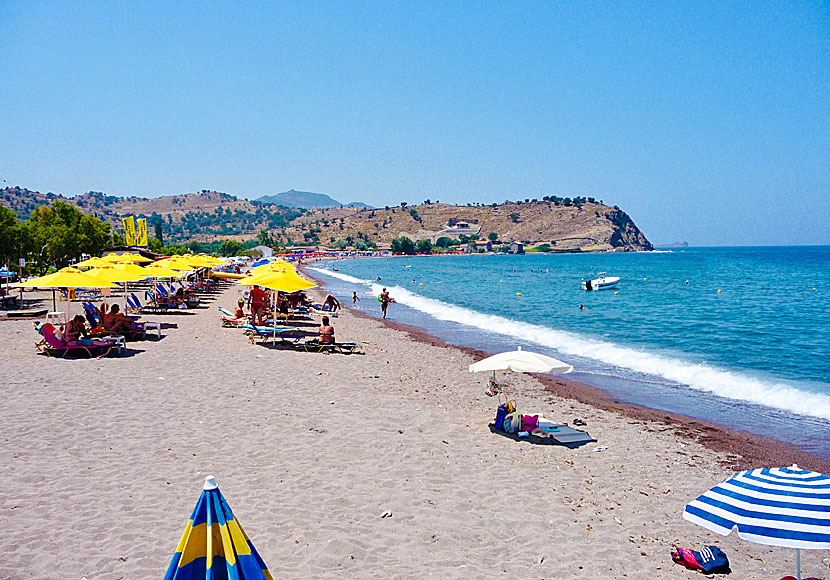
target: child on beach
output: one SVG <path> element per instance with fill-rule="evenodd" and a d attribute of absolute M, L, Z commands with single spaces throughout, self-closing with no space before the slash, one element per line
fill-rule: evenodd
<path fill-rule="evenodd" d="M 360 300 L 355 290 L 353 293 L 352 299 L 353 301 L 353 307 L 356 307 L 356 302 Z"/>

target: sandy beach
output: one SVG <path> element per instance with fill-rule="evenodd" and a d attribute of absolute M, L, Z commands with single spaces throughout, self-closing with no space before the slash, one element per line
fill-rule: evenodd
<path fill-rule="evenodd" d="M 208 474 L 212 475 L 275 578 L 580 578 L 679 579 L 699 576 L 671 562 L 671 547 L 720 546 L 729 557 L 734 578 L 775 579 L 795 572 L 795 552 L 717 536 L 681 518 L 683 505 L 737 469 L 791 464 L 828 472 L 827 462 L 771 441 L 680 417 L 620 404 L 587 387 L 561 379 L 518 375 L 505 377 L 521 409 L 566 423 L 581 418 L 598 441 L 576 449 L 518 443 L 490 432 L 496 401 L 485 396 L 486 377 L 466 369 L 484 354 L 449 346 L 411 329 L 346 312 L 334 321 L 338 340 L 364 343 L 364 355 L 324 355 L 251 344 L 239 330 L 220 328 L 217 306 L 233 307 L 238 287 L 231 286 L 204 307 L 180 315 L 144 317 L 168 323 L 162 339 L 131 343 L 126 357 L 59 361 L 36 353 L 36 334 L 29 320 L 0 320 L 2 395 L 0 464 L 2 468 L 0 578 L 150 579 L 162 578 Z M 828 576 L 827 552 L 802 552 L 803 575 Z"/>

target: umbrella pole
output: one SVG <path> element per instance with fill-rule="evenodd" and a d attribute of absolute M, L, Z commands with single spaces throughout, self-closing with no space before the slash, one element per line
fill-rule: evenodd
<path fill-rule="evenodd" d="M 52 289 L 53 297 L 53 311 L 55 311 L 57 310 L 56 305 L 56 292 L 54 288 Z"/>
<path fill-rule="evenodd" d="M 801 580 L 800 559 L 800 549 L 797 548 L 797 580 Z"/>
<path fill-rule="evenodd" d="M 275 347 L 276 341 L 277 319 L 276 299 L 277 301 L 277 291 L 275 288 L 274 292 L 272 305 L 273 309 L 273 338 L 272 340 Z"/>

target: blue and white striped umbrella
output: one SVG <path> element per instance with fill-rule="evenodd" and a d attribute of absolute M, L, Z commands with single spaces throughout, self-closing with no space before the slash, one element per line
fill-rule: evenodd
<path fill-rule="evenodd" d="M 728 478 L 687 505 L 684 510 L 683 517 L 721 535 L 727 535 L 735 528 L 742 539 L 761 544 L 794 548 L 819 550 L 830 549 L 830 476 L 815 472 L 801 469 L 794 465 L 787 468 L 768 468 L 743 471 Z"/>

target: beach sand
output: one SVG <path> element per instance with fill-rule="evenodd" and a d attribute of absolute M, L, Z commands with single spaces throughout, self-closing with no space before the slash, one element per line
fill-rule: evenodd
<path fill-rule="evenodd" d="M 565 422 L 581 417 L 598 442 L 574 449 L 517 442 L 490 433 L 496 402 L 484 395 L 486 377 L 466 370 L 482 354 L 445 345 L 427 336 L 348 312 L 334 320 L 338 340 L 365 342 L 365 355 L 322 355 L 250 344 L 239 330 L 220 328 L 216 305 L 234 306 L 238 288 L 230 287 L 206 308 L 180 315 L 144 317 L 171 323 L 162 340 L 131 343 L 128 357 L 61 361 L 35 353 L 36 336 L 30 321 L 0 321 L 2 404 L 0 578 L 162 578 L 208 474 L 215 476 L 222 492 L 275 578 L 599 578 L 664 579 L 700 577 L 671 562 L 670 548 L 718 545 L 729 555 L 734 578 L 778 579 L 795 571 L 795 552 L 717 536 L 681 518 L 683 505 L 742 466 L 794 456 L 806 467 L 827 470 L 824 461 L 788 450 L 785 446 L 693 421 L 615 403 L 598 393 L 557 377 L 543 382 L 531 375 L 504 376 L 522 410 Z M 826 552 L 802 552 L 803 575 L 827 575 Z"/>

